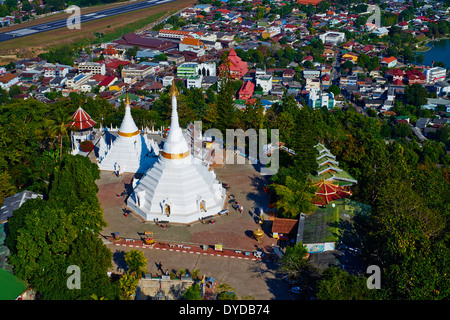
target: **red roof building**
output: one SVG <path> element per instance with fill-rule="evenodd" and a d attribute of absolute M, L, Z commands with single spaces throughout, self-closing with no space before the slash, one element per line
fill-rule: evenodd
<path fill-rule="evenodd" d="M 119 65 L 127 66 L 125 65 L 131 64 L 131 61 L 122 60 L 118 59 L 114 59 L 112 60 L 106 60 L 105 62 L 105 66 L 108 68 L 118 69 Z"/>
<path fill-rule="evenodd" d="M 87 130 L 95 126 L 96 122 L 80 107 L 79 107 L 72 117 L 73 121 L 68 124 L 77 128 L 80 130 Z"/>
<path fill-rule="evenodd" d="M 310 4 L 314 6 L 315 6 L 321 2 L 323 0 L 297 0 L 297 3 L 300 4 L 308 5 Z"/>
<path fill-rule="evenodd" d="M 105 76 L 105 77 L 100 83 L 99 81 L 99 86 L 102 87 L 106 87 L 112 85 L 117 79 L 117 77 L 113 76 Z"/>
<path fill-rule="evenodd" d="M 228 63 L 231 77 L 234 79 L 239 79 L 243 77 L 248 71 L 248 67 L 247 62 L 243 61 L 236 53 L 234 49 L 232 48 L 229 53 L 228 58 Z M 219 70 L 222 71 L 224 67 L 223 64 L 219 66 Z"/>
<path fill-rule="evenodd" d="M 315 194 L 315 196 L 312 202 L 316 205 L 325 205 L 335 200 L 348 197 L 351 195 L 351 191 L 347 191 L 346 187 L 340 186 L 335 183 L 331 181 L 322 180 L 314 184 L 318 187 L 318 189 Z"/>
<path fill-rule="evenodd" d="M 254 92 L 255 84 L 252 82 L 250 81 L 246 81 L 240 89 L 238 93 L 238 95 L 239 99 L 246 100 L 250 99 Z"/>
<path fill-rule="evenodd" d="M 405 75 L 405 79 L 406 79 L 408 84 L 410 85 L 415 84 L 425 84 L 426 82 L 426 76 L 421 71 L 417 69 L 412 69 L 414 70 L 410 70 L 406 71 Z"/>

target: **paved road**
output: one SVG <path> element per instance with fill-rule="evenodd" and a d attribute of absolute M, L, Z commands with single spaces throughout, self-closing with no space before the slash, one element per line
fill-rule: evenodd
<path fill-rule="evenodd" d="M 95 20 L 114 16 L 116 15 L 143 9 L 162 4 L 175 1 L 176 0 L 150 0 L 142 2 L 134 3 L 114 8 L 107 9 L 93 13 L 86 14 L 80 16 L 80 22 L 82 23 Z M 0 33 L 0 42 L 5 41 L 38 33 L 45 32 L 65 27 L 67 26 L 67 19 L 62 19 L 56 21 L 45 23 L 40 24 L 26 28 L 19 29 L 2 33 Z"/>

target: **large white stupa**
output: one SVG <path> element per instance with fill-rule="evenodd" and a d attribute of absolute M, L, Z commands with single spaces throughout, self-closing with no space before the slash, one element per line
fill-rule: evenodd
<path fill-rule="evenodd" d="M 133 182 L 133 191 L 127 201 L 128 207 L 147 220 L 168 221 L 178 223 L 192 223 L 204 217 L 216 214 L 223 209 L 226 197 L 226 191 L 216 179 L 215 173 L 211 171 L 197 158 L 193 157 L 179 125 L 177 109 L 177 97 L 178 93 L 173 83 L 170 94 L 172 99 L 172 110 L 170 130 L 163 147 L 156 162 L 145 174 L 141 179 Z"/>
<path fill-rule="evenodd" d="M 98 163 L 100 170 L 119 172 L 119 174 L 126 172 L 131 173 L 144 173 L 155 161 L 151 154 L 151 144 L 146 135 L 141 135 L 131 115 L 130 100 L 127 93 L 125 103 L 125 114 L 119 130 L 117 138 L 109 144 L 107 144 L 103 135 L 100 140 Z M 112 137 L 112 133 L 108 133 Z"/>

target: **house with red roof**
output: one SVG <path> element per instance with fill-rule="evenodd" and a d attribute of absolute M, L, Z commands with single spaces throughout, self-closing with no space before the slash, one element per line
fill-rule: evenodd
<path fill-rule="evenodd" d="M 404 73 L 402 70 L 397 68 L 392 70 L 392 80 L 394 85 L 403 85 Z"/>
<path fill-rule="evenodd" d="M 290 24 L 286 24 L 284 27 L 284 31 L 287 32 L 295 32 L 297 29 L 298 28 L 294 25 Z"/>
<path fill-rule="evenodd" d="M 408 23 L 407 21 L 403 21 L 397 24 L 397 26 L 401 28 L 403 30 L 407 30 L 408 28 Z"/>
<path fill-rule="evenodd" d="M 389 67 L 389 68 L 394 67 L 396 66 L 398 61 L 397 60 L 395 57 L 391 56 L 392 57 L 384 57 L 380 63 L 382 65 Z"/>
<path fill-rule="evenodd" d="M 232 48 L 229 53 L 227 61 L 228 61 L 228 65 L 230 72 L 231 77 L 234 79 L 241 79 L 248 71 L 248 66 L 247 62 L 243 61 L 236 53 L 234 49 Z M 223 71 L 225 67 L 223 64 L 219 66 L 219 71 Z"/>
<path fill-rule="evenodd" d="M 324 74 L 324 76 L 323 74 L 321 78 L 322 84 L 323 86 L 327 86 L 331 85 L 331 78 L 329 74 Z"/>
<path fill-rule="evenodd" d="M 105 76 L 102 81 L 99 82 L 100 91 L 102 91 L 106 88 L 114 84 L 118 79 L 117 77 L 113 76 Z"/>
<path fill-rule="evenodd" d="M 238 93 L 238 98 L 242 100 L 246 100 L 250 99 L 254 92 L 255 86 L 254 82 L 248 81 L 243 84 Z"/>
<path fill-rule="evenodd" d="M 114 59 L 110 60 L 105 61 L 105 66 L 108 68 L 116 69 L 121 65 L 125 66 L 131 64 L 131 62 L 126 60 Z"/>
<path fill-rule="evenodd" d="M 299 0 L 295 1 L 299 4 L 308 5 L 310 5 L 310 4 L 314 6 L 316 6 L 323 0 Z"/>
<path fill-rule="evenodd" d="M 424 73 L 417 69 L 412 69 L 414 70 L 410 70 L 406 71 L 405 76 L 405 78 L 407 82 L 409 85 L 416 84 L 425 84 L 426 82 L 426 77 Z"/>

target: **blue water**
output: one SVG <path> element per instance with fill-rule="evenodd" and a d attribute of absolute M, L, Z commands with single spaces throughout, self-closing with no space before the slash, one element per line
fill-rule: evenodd
<path fill-rule="evenodd" d="M 432 66 L 432 61 L 440 61 L 444 63 L 446 68 L 450 70 L 450 39 L 445 39 L 437 41 L 429 42 L 425 45 L 432 48 L 424 53 L 424 59 L 423 64 L 428 66 Z"/>

